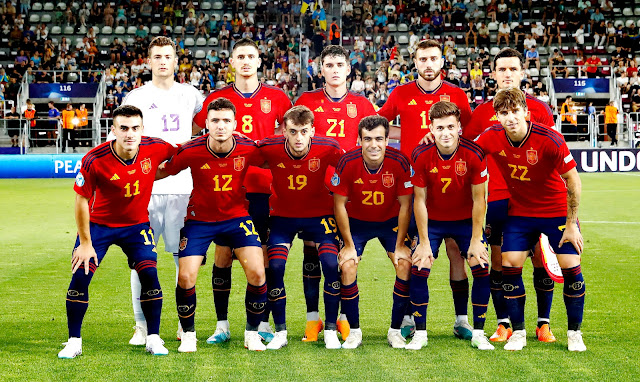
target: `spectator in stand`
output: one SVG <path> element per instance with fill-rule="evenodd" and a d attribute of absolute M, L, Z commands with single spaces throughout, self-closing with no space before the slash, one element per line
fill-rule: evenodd
<path fill-rule="evenodd" d="M 462 24 L 465 22 L 465 18 L 467 10 L 466 6 L 463 0 L 454 0 L 454 2 L 452 6 L 452 14 L 451 23 L 455 25 L 459 23 Z"/>
<path fill-rule="evenodd" d="M 561 107 L 561 122 L 562 120 L 561 132 L 564 134 L 572 134 L 565 137 L 566 141 L 576 141 L 577 125 L 577 117 L 576 112 L 574 109 L 575 104 L 574 103 L 571 96 L 566 96 L 565 101 Z"/>
<path fill-rule="evenodd" d="M 479 27 L 478 30 L 478 42 L 477 46 L 481 48 L 488 47 L 490 46 L 490 32 L 488 27 L 486 23 L 482 22 Z"/>
<path fill-rule="evenodd" d="M 480 10 L 478 5 L 475 0 L 469 0 L 469 1 L 466 5 L 466 14 L 465 16 L 467 20 L 473 21 L 477 24 L 482 14 Z"/>
<path fill-rule="evenodd" d="M 485 82 L 481 76 L 477 77 L 476 77 L 471 80 L 472 98 L 480 97 L 484 100 L 485 96 L 484 92 L 485 86 Z"/>
<path fill-rule="evenodd" d="M 492 70 L 489 75 L 485 82 L 485 99 L 489 99 L 489 97 L 494 97 L 497 91 L 497 82 L 495 78 L 495 71 Z"/>
<path fill-rule="evenodd" d="M 322 4 L 319 4 L 316 8 L 312 15 L 313 20 L 317 21 L 317 26 L 321 28 L 321 30 L 326 31 L 327 29 L 327 22 L 325 10 Z"/>
<path fill-rule="evenodd" d="M 638 72 L 637 61 L 636 63 L 635 59 L 631 59 L 630 61 L 629 59 L 629 65 L 626 70 L 627 74 L 628 77 L 632 78 L 634 74 Z"/>
<path fill-rule="evenodd" d="M 490 0 L 490 2 L 487 6 L 486 11 L 486 15 L 491 21 L 492 22 L 496 22 L 497 18 L 497 12 L 498 8 L 496 0 Z"/>
<path fill-rule="evenodd" d="M 555 19 L 553 19 L 551 24 L 546 29 L 542 46 L 546 45 L 550 46 L 555 39 L 559 45 L 557 46 L 562 46 L 562 40 L 560 27 Z"/>
<path fill-rule="evenodd" d="M 529 68 L 531 62 L 534 62 L 537 69 L 540 70 L 540 60 L 539 53 L 537 50 L 535 45 L 534 44 L 525 54 L 525 69 Z"/>
<path fill-rule="evenodd" d="M 599 24 L 600 22 L 605 20 L 605 19 L 604 15 L 600 12 L 600 8 L 596 6 L 595 11 L 596 12 L 591 13 L 590 20 L 590 22 L 589 20 L 591 30 L 593 30 L 595 25 Z"/>
<path fill-rule="evenodd" d="M 509 17 L 508 3 L 507 5 L 505 1 L 506 0 L 500 0 L 498 4 L 497 5 L 497 20 L 500 22 L 507 22 Z"/>
<path fill-rule="evenodd" d="M 562 54 L 558 49 L 554 49 L 553 55 L 549 60 L 549 65 L 551 70 L 551 74 L 553 78 L 566 78 L 568 73 L 568 69 L 566 65 L 566 62 Z"/>
<path fill-rule="evenodd" d="M 592 30 L 594 37 L 594 47 L 604 46 L 604 45 L 606 41 L 607 34 L 607 30 L 604 19 L 594 25 L 592 29 Z"/>
<path fill-rule="evenodd" d="M 606 32 L 607 37 L 606 40 L 605 45 L 616 45 L 616 40 L 617 42 L 616 35 L 617 37 L 616 30 L 612 21 L 608 21 L 607 23 Z"/>
<path fill-rule="evenodd" d="M 509 45 L 509 41 L 511 29 L 509 25 L 508 25 L 506 21 L 503 21 L 500 25 L 498 29 L 498 32 L 496 45 L 500 46 L 500 40 L 504 40 L 506 45 Z M 503 1 L 505 0 L 500 0 Z"/>
<path fill-rule="evenodd" d="M 475 62 L 474 64 L 474 68 L 470 70 L 470 79 L 472 80 L 479 77 L 481 78 L 483 74 L 482 70 L 481 65 L 479 62 Z"/>
<path fill-rule="evenodd" d="M 545 29 L 543 25 L 539 22 L 536 22 L 532 24 L 531 28 L 531 32 L 532 36 L 539 44 L 541 40 L 544 40 Z"/>
<path fill-rule="evenodd" d="M 383 33 L 384 39 L 388 38 L 387 37 L 388 31 L 388 20 L 387 16 L 383 14 L 383 9 L 378 9 L 377 14 L 373 17 L 374 23 L 374 39 L 378 34 L 381 30 Z"/>
<path fill-rule="evenodd" d="M 12 106 L 10 111 L 4 117 L 7 121 L 7 133 L 11 140 L 11 147 L 19 147 L 20 143 L 19 137 L 21 133 L 20 132 L 20 114 L 16 112 L 16 107 Z"/>
<path fill-rule="evenodd" d="M 524 26 L 524 23 L 517 23 L 518 22 L 514 23 L 516 24 L 514 28 L 512 28 L 512 32 L 514 36 L 515 40 L 514 42 L 516 46 L 516 49 L 519 49 L 518 43 L 519 43 L 521 37 L 526 37 L 529 33 L 528 29 Z"/>
<path fill-rule="evenodd" d="M 396 7 L 393 3 L 393 0 L 387 0 L 387 4 L 385 5 L 383 9 L 389 23 L 396 23 L 397 21 Z"/>
<path fill-rule="evenodd" d="M 340 43 L 340 28 L 338 24 L 337 19 L 336 17 L 332 17 L 332 22 L 329 27 L 329 39 L 331 44 L 334 45 L 339 45 Z"/>
<path fill-rule="evenodd" d="M 350 91 L 363 95 L 365 95 L 365 83 L 362 79 L 362 78 L 361 74 L 357 73 L 354 80 L 351 83 Z"/>
<path fill-rule="evenodd" d="M 469 41 L 470 37 L 472 38 L 473 42 L 473 46 L 477 46 L 478 44 L 478 30 L 475 25 L 474 21 L 469 21 L 467 27 L 467 31 L 465 35 L 465 42 L 467 49 L 469 46 Z"/>
<path fill-rule="evenodd" d="M 522 23 L 522 17 L 523 19 L 522 10 L 523 6 L 520 0 L 511 0 L 510 4 L 509 5 L 509 13 L 508 20 L 510 24 L 513 21 L 517 21 L 518 23 Z"/>
<path fill-rule="evenodd" d="M 600 59 L 597 57 L 595 53 L 594 52 L 586 61 L 586 69 L 587 77 L 590 78 L 594 78 L 598 77 L 600 73 L 599 71 L 599 67 L 601 63 Z"/>
<path fill-rule="evenodd" d="M 581 47 L 583 47 L 585 43 L 585 25 L 581 24 L 576 31 L 572 35 L 575 39 L 577 45 Z"/>

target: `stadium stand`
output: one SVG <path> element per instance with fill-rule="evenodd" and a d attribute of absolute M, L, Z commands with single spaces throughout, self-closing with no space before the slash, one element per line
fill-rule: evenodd
<path fill-rule="evenodd" d="M 506 8 L 494 0 L 437 1 L 433 0 L 345 0 L 322 4 L 325 20 L 314 3 L 301 15 L 302 0 L 280 2 L 215 0 L 211 1 L 104 1 L 62 3 L 32 1 L 29 8 L 21 9 L 15 0 L 0 5 L 0 96 L 2 119 L 0 126 L 0 146 L 10 146 L 6 116 L 14 105 L 20 115 L 21 145 L 28 145 L 30 152 L 61 150 L 60 141 L 38 142 L 31 131 L 31 123 L 24 119 L 30 83 L 99 84 L 95 99 L 57 99 L 60 110 L 70 101 L 75 109 L 83 102 L 89 111 L 89 133 L 80 138 L 93 145 L 104 139 L 110 111 L 119 104 L 125 94 L 150 78 L 149 67 L 145 64 L 146 48 L 151 37 L 163 34 L 176 40 L 180 63 L 177 81 L 190 83 L 205 94 L 233 80 L 228 64 L 229 52 L 237 38 L 250 37 L 258 41 L 263 65 L 261 76 L 265 82 L 285 88 L 293 100 L 303 91 L 322 87 L 318 56 L 324 44 L 340 43 L 351 51 L 352 72 L 349 88 L 366 96 L 376 105 L 381 106 L 389 95 L 388 83 L 396 73 L 402 83 L 416 79 L 411 56 L 418 41 L 427 37 L 441 41 L 446 62 L 443 75 L 466 90 L 472 108 L 492 97 L 495 85 L 491 75 L 492 57 L 503 47 L 510 46 L 532 56 L 521 88 L 548 103 L 557 115 L 557 128 L 561 130 L 563 119 L 561 107 L 568 92 L 555 92 L 553 79 L 609 78 L 608 92 L 589 95 L 577 90 L 573 94 L 573 104 L 563 110 L 577 120 L 579 134 L 566 140 L 603 141 L 609 139 L 603 130 L 605 105 L 613 100 L 618 109 L 618 134 L 622 144 L 636 146 L 640 111 L 640 83 L 637 72 L 640 61 L 640 7 L 632 0 L 576 1 L 545 2 L 541 0 L 511 0 Z M 49 126 L 47 99 L 34 99 L 36 121 Z M 469 87 L 472 72 L 479 68 L 482 78 Z M 589 101 L 595 107 L 589 111 Z"/>

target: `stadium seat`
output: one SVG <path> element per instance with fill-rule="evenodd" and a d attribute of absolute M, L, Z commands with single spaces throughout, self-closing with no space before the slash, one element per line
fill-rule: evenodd
<path fill-rule="evenodd" d="M 352 45 L 352 41 L 351 37 L 347 36 L 342 36 L 342 45 L 344 46 L 348 46 Z"/>
<path fill-rule="evenodd" d="M 226 16 L 228 20 L 232 20 L 233 18 L 232 14 L 230 13 L 225 13 L 224 12 L 223 17 Z"/>
<path fill-rule="evenodd" d="M 628 19 L 625 23 L 625 25 L 628 29 L 631 25 L 632 24 L 636 23 L 634 22 L 636 21 L 632 19 Z"/>
<path fill-rule="evenodd" d="M 173 32 L 174 32 L 174 34 L 178 35 L 182 34 L 183 27 L 181 26 L 176 26 Z"/>
<path fill-rule="evenodd" d="M 125 42 L 130 46 L 135 44 L 135 39 L 133 37 L 129 36 L 128 35 L 125 39 Z"/>
<path fill-rule="evenodd" d="M 528 71 L 530 76 L 533 77 L 538 77 L 540 73 L 539 73 L 538 69 L 534 68 L 533 68 L 526 70 Z"/>
<path fill-rule="evenodd" d="M 484 0 L 477 0 L 476 3 L 480 8 L 484 6 L 485 4 Z"/>
<path fill-rule="evenodd" d="M 53 35 L 58 35 L 62 33 L 61 28 L 60 26 L 53 26 L 51 29 L 50 33 Z"/>
<path fill-rule="evenodd" d="M 400 55 L 403 57 L 409 57 L 409 52 L 407 48 L 401 48 L 400 51 Z"/>
<path fill-rule="evenodd" d="M 46 11 L 53 11 L 55 7 L 53 3 L 52 2 L 48 2 L 43 5 L 43 10 Z"/>
<path fill-rule="evenodd" d="M 510 26 L 510 27 L 512 30 L 519 26 L 519 23 L 517 22 L 512 22 Z"/>
<path fill-rule="evenodd" d="M 199 46 L 206 46 L 207 44 L 207 39 L 204 37 L 198 37 L 196 41 L 196 45 Z"/>
<path fill-rule="evenodd" d="M 131 26 L 128 26 L 126 31 L 128 35 L 135 35 L 137 27 L 133 25 L 129 25 Z"/>
<path fill-rule="evenodd" d="M 151 34 L 155 35 L 159 34 L 159 33 L 161 30 L 160 26 L 157 25 L 153 25 L 150 31 Z"/>
<path fill-rule="evenodd" d="M 482 103 L 483 103 L 483 97 L 481 96 L 477 96 L 474 98 L 474 103 L 475 101 L 476 105 L 478 105 Z"/>
<path fill-rule="evenodd" d="M 108 47 L 111 43 L 110 39 L 107 37 L 102 37 L 99 41 L 99 46 L 102 47 Z"/>
<path fill-rule="evenodd" d="M 39 23 L 40 21 L 40 16 L 36 13 L 32 13 L 29 17 L 29 22 L 33 24 Z"/>
<path fill-rule="evenodd" d="M 611 67 L 607 65 L 605 66 L 603 66 L 601 71 L 602 75 L 606 76 L 610 76 L 611 74 Z"/>
<path fill-rule="evenodd" d="M 630 8 L 624 8 L 622 12 L 623 15 L 626 16 L 632 16 L 633 14 L 633 10 Z"/>
<path fill-rule="evenodd" d="M 78 30 L 78 33 L 81 34 L 86 34 L 87 32 L 87 27 L 83 25 L 81 25 Z"/>
<path fill-rule="evenodd" d="M 490 55 L 493 56 L 497 55 L 500 51 L 500 48 L 496 46 L 492 46 L 494 47 L 491 47 L 490 51 Z"/>
<path fill-rule="evenodd" d="M 466 57 L 468 54 L 467 49 L 465 47 L 461 47 L 456 50 L 456 56 L 459 57 Z"/>
<path fill-rule="evenodd" d="M 101 34 L 110 35 L 114 32 L 113 31 L 112 27 L 106 26 L 104 26 L 101 31 Z"/>
<path fill-rule="evenodd" d="M 218 52 L 220 56 L 221 55 L 224 53 L 227 58 L 229 57 L 229 51 L 227 50 L 221 50 Z"/>
<path fill-rule="evenodd" d="M 63 10 L 63 11 L 66 10 L 67 4 L 65 2 L 61 2 L 57 4 L 58 9 Z"/>
<path fill-rule="evenodd" d="M 467 66 L 467 61 L 464 59 L 458 59 L 456 64 L 458 68 L 463 68 Z"/>
<path fill-rule="evenodd" d="M 382 36 L 381 35 L 377 35 L 379 36 L 376 36 L 375 40 L 375 44 L 378 45 L 381 43 Z"/>
<path fill-rule="evenodd" d="M 409 29 L 408 25 L 404 23 L 402 23 L 397 26 L 398 32 L 407 32 Z"/>
<path fill-rule="evenodd" d="M 215 1 L 213 4 L 213 9 L 216 10 L 222 10 L 224 6 L 223 2 L 221 1 Z"/>
<path fill-rule="evenodd" d="M 209 1 L 203 1 L 200 5 L 201 10 L 205 11 L 213 9 L 211 3 Z"/>
<path fill-rule="evenodd" d="M 541 68 L 540 74 L 545 77 L 549 75 L 550 75 L 550 71 L 548 67 L 545 67 Z"/>
<path fill-rule="evenodd" d="M 115 34 L 121 35 L 125 34 L 126 31 L 124 26 L 117 26 L 115 30 Z"/>
<path fill-rule="evenodd" d="M 569 46 L 563 46 L 560 48 L 560 52 L 561 51 L 563 55 L 567 55 L 570 54 L 570 50 Z"/>
<path fill-rule="evenodd" d="M 455 23 L 454 30 L 457 31 L 464 31 L 464 29 L 465 29 L 463 24 L 461 23 Z"/>
<path fill-rule="evenodd" d="M 607 49 L 603 46 L 597 46 L 596 49 L 596 53 L 599 54 L 607 54 Z"/>
<path fill-rule="evenodd" d="M 195 42 L 193 38 L 191 37 L 187 37 L 186 39 L 185 37 L 184 43 L 185 47 L 191 47 L 195 45 Z"/>
<path fill-rule="evenodd" d="M 542 47 L 538 47 L 538 52 L 540 56 L 544 55 L 548 55 L 549 53 L 549 51 L 547 47 L 546 47 L 540 46 Z"/>
<path fill-rule="evenodd" d="M 201 49 L 197 49 L 195 53 L 195 58 L 198 59 L 204 59 L 206 57 L 206 53 L 205 50 Z"/>
<path fill-rule="evenodd" d="M 39 2 L 36 2 L 32 4 L 31 9 L 33 11 L 42 11 L 43 9 L 43 4 Z"/>
<path fill-rule="evenodd" d="M 465 43 L 465 36 L 462 34 L 458 34 L 455 36 L 455 40 L 456 44 L 457 44 L 461 45 Z"/>
<path fill-rule="evenodd" d="M 35 32 L 36 30 L 36 25 L 31 25 L 29 28 L 30 31 Z"/>
<path fill-rule="evenodd" d="M 251 1 L 247 3 L 247 9 L 251 10 L 255 10 L 255 9 L 257 5 L 258 4 L 254 1 Z"/>
<path fill-rule="evenodd" d="M 624 22 L 623 21 L 618 19 L 614 21 L 614 25 L 616 28 L 620 26 L 624 26 Z"/>
<path fill-rule="evenodd" d="M 634 10 L 634 15 L 639 16 L 640 16 L 640 7 L 636 8 Z"/>
<path fill-rule="evenodd" d="M 73 9 L 78 10 L 80 9 L 80 3 L 74 1 L 71 5 Z"/>
<path fill-rule="evenodd" d="M 461 76 L 468 76 L 469 72 L 468 74 L 468 69 L 466 68 L 460 68 Z"/>
<path fill-rule="evenodd" d="M 218 39 L 216 37 L 212 37 L 210 38 L 209 38 L 208 42 L 209 46 L 218 46 Z"/>
<path fill-rule="evenodd" d="M 621 102 L 624 103 L 630 103 L 631 101 L 631 100 L 628 94 L 625 93 L 621 95 Z"/>
<path fill-rule="evenodd" d="M 72 26 L 66 26 L 64 29 L 64 34 L 71 35 L 73 35 L 75 32 L 75 28 Z"/>
<path fill-rule="evenodd" d="M 483 77 L 489 77 L 491 73 L 491 70 L 488 68 L 484 68 L 483 71 Z"/>
<path fill-rule="evenodd" d="M 496 22 L 489 22 L 488 27 L 488 28 L 490 32 L 497 31 L 498 29 L 498 23 Z"/>
<path fill-rule="evenodd" d="M 397 28 L 396 24 L 390 23 L 389 22 L 388 27 L 389 32 L 397 32 Z"/>
<path fill-rule="evenodd" d="M 52 18 L 50 14 L 43 14 L 40 19 L 40 22 L 47 24 L 49 24 L 52 20 Z"/>

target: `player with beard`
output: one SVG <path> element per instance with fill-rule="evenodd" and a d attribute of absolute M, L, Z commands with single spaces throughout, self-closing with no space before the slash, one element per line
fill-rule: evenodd
<path fill-rule="evenodd" d="M 434 40 L 424 40 L 417 45 L 414 57 L 414 63 L 419 75 L 418 79 L 398 87 L 392 92 L 388 100 L 377 113 L 391 121 L 400 116 L 400 129 L 395 128 L 391 130 L 390 139 L 400 139 L 400 149 L 406 156 L 411 156 L 413 150 L 430 130 L 429 112 L 433 104 L 440 101 L 447 101 L 455 103 L 460 108 L 460 120 L 463 130 L 471 119 L 471 111 L 465 92 L 458 87 L 442 80 L 441 72 L 444 62 L 440 43 Z M 456 313 L 456 321 L 454 325 L 454 334 L 458 337 L 471 340 L 473 327 L 468 323 L 467 310 L 469 294 L 469 287 L 464 260 L 455 246 L 453 250 L 447 249 L 447 254 L 451 263 L 450 268 L 450 281 Z M 412 221 L 409 235 L 414 237 L 417 233 L 415 226 Z M 448 246 L 454 242 L 446 240 Z"/>

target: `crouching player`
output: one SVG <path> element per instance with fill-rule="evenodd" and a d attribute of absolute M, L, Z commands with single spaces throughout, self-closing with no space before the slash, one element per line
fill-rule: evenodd
<path fill-rule="evenodd" d="M 267 274 L 269 291 L 268 296 L 274 320 L 276 333 L 266 349 L 280 349 L 287 344 L 286 313 L 286 295 L 284 281 L 285 267 L 291 244 L 296 234 L 300 234 L 316 243 L 324 277 L 325 328 L 324 337 L 326 348 L 338 349 L 342 346 L 337 337 L 336 324 L 340 300 L 340 284 L 338 270 L 337 228 L 332 212 L 332 199 L 328 189 L 324 186 L 324 179 L 327 167 L 336 165 L 342 153 L 337 141 L 332 138 L 314 136 L 314 114 L 305 106 L 296 106 L 285 112 L 283 135 L 264 139 L 259 145 L 261 154 L 272 171 L 274 192 L 278 197 L 272 207 L 269 236 L 267 248 L 269 263 Z"/>
<path fill-rule="evenodd" d="M 393 303 L 391 323 L 387 336 L 389 344 L 395 348 L 405 348 L 405 340 L 400 331 L 403 318 L 409 299 L 409 278 L 411 266 L 410 249 L 404 244 L 407 233 L 411 211 L 411 195 L 413 191 L 411 180 L 411 170 L 408 158 L 398 150 L 387 146 L 389 139 L 389 123 L 386 118 L 379 116 L 367 116 L 358 123 L 358 140 L 361 146 L 348 151 L 341 159 L 331 180 L 331 189 L 334 194 L 334 213 L 344 244 L 339 254 L 342 282 L 342 308 L 346 315 L 351 330 L 342 347 L 350 349 L 359 347 L 362 342 L 362 333 L 359 323 L 359 292 L 357 282 L 357 269 L 359 260 L 368 241 L 377 238 L 385 249 L 396 270 L 396 278 L 393 293 Z"/>
<path fill-rule="evenodd" d="M 88 287 L 97 268 L 112 244 L 118 245 L 127 256 L 130 267 L 136 270 L 141 282 L 140 303 L 149 328 L 146 340 L 146 350 L 155 355 L 166 355 L 168 352 L 159 336 L 160 317 L 163 297 L 156 270 L 157 252 L 147 210 L 158 165 L 172 156 L 176 150 L 174 146 L 158 138 L 143 137 L 143 116 L 141 110 L 133 106 L 122 106 L 113 111 L 113 124 L 111 131 L 115 136 L 115 140 L 99 145 L 84 156 L 81 169 L 76 178 L 74 189 L 76 193 L 75 214 L 78 234 L 72 257 L 72 278 L 67 293 L 66 304 L 69 334 L 69 339 L 64 349 L 58 353 L 58 358 L 74 358 L 82 353 L 81 325 L 88 306 Z"/>
<path fill-rule="evenodd" d="M 231 254 L 230 248 L 234 249 L 247 277 L 247 285 L 245 299 L 247 322 L 244 338 L 245 347 L 252 351 L 266 349 L 257 331 L 266 305 L 266 286 L 263 260 L 259 236 L 245 206 L 245 193 L 242 185 L 249 165 L 260 162 L 257 145 L 249 139 L 232 134 L 236 126 L 235 107 L 227 98 L 218 98 L 208 105 L 206 124 L 209 133 L 182 146 L 175 156 L 159 172 L 159 176 L 174 175 L 189 167 L 192 173 L 194 186 L 190 199 L 185 225 L 181 231 L 179 254 L 179 275 L 176 290 L 176 301 L 179 318 L 184 332 L 178 352 L 193 352 L 197 351 L 194 319 L 196 307 L 196 281 L 199 269 L 211 243 L 224 247 L 222 252 Z"/>
<path fill-rule="evenodd" d="M 525 120 L 528 112 L 525 96 L 519 89 L 505 89 L 499 91 L 493 101 L 494 108 L 500 124 L 487 129 L 476 140 L 485 152 L 494 158 L 511 192 L 509 211 L 503 234 L 502 256 L 503 276 L 503 288 L 508 312 L 514 331 L 505 346 L 506 350 L 521 350 L 526 344 L 526 335 L 524 321 L 524 308 L 526 296 L 522 276 L 522 268 L 530 248 L 534 246 L 542 232 L 547 235 L 561 267 L 564 278 L 564 297 L 568 318 L 568 350 L 573 351 L 586 351 L 580 328 L 584 310 L 585 284 L 580 265 L 583 240 L 577 221 L 581 189 L 581 182 L 576 169 L 576 165 L 562 136 L 553 129 Z"/>
<path fill-rule="evenodd" d="M 413 255 L 413 265 L 411 271 L 410 298 L 416 325 L 416 331 L 413 340 L 406 345 L 406 349 L 419 350 L 427 344 L 426 317 L 429 294 L 427 280 L 439 247 L 445 238 L 452 238 L 457 244 L 471 269 L 474 280 L 472 288 L 473 322 L 471 345 L 481 350 L 495 349 L 484 335 L 484 326 L 490 293 L 488 255 L 483 239 L 483 226 L 486 209 L 486 193 L 487 167 L 483 152 L 475 143 L 460 136 L 460 112 L 457 106 L 451 102 L 441 101 L 433 105 L 429 112 L 431 127 L 435 142 L 427 145 L 422 144 L 415 148 L 412 157 L 415 174 L 413 179 L 414 189 L 414 212 L 419 235 L 419 242 Z"/>

